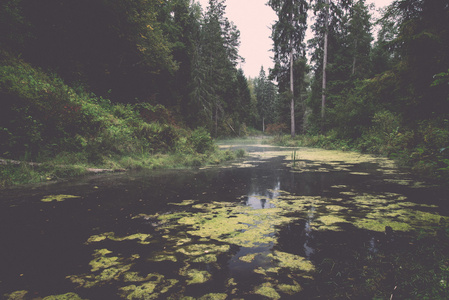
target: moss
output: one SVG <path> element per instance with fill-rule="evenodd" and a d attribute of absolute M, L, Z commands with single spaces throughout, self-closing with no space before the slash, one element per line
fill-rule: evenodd
<path fill-rule="evenodd" d="M 264 296 L 271 299 L 278 299 L 282 298 L 280 296 L 272 286 L 270 283 L 265 283 L 255 288 L 254 293 L 260 295 Z"/>
<path fill-rule="evenodd" d="M 48 296 L 43 298 L 43 300 L 82 300 L 82 299 L 78 294 L 74 293 L 68 293 L 59 295 L 54 295 Z"/>
<path fill-rule="evenodd" d="M 65 199 L 80 198 L 80 196 L 70 195 L 66 195 L 62 194 L 60 195 L 49 195 L 45 197 L 40 201 L 45 202 L 54 202 L 52 201 L 61 202 L 67 200 Z"/>

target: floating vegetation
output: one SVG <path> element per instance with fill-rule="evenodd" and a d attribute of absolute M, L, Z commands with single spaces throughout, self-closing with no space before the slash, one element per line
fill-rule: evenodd
<path fill-rule="evenodd" d="M 178 203 L 167 203 L 171 205 L 182 206 L 187 206 L 191 205 L 197 201 L 195 200 L 183 200 L 182 202 Z"/>
<path fill-rule="evenodd" d="M 199 300 L 225 300 L 227 298 L 227 294 L 223 293 L 210 293 L 200 297 Z"/>
<path fill-rule="evenodd" d="M 43 298 L 43 300 L 83 300 L 78 294 L 74 293 L 67 293 L 65 294 L 58 295 L 54 295 L 48 296 Z"/>
<path fill-rule="evenodd" d="M 367 176 L 371 174 L 364 172 L 363 172 L 350 172 L 349 174 L 354 175 Z"/>
<path fill-rule="evenodd" d="M 290 295 L 293 295 L 299 293 L 302 289 L 301 285 L 295 281 L 294 280 L 294 284 L 279 284 L 277 287 L 277 289 L 283 293 Z"/>
<path fill-rule="evenodd" d="M 166 261 L 168 261 L 177 262 L 178 260 L 176 256 L 170 253 L 164 252 L 162 253 L 158 253 L 151 258 L 149 260 L 157 262 Z"/>
<path fill-rule="evenodd" d="M 249 263 L 251 263 L 255 258 L 258 254 L 259 253 L 251 253 L 253 254 L 248 254 L 244 256 L 239 257 L 239 260 Z"/>
<path fill-rule="evenodd" d="M 143 244 L 145 245 L 150 243 L 149 240 L 152 236 L 150 234 L 146 234 L 138 233 L 123 237 L 116 237 L 114 232 L 108 232 L 106 233 L 101 234 L 97 235 L 94 235 L 89 238 L 86 243 L 88 244 L 103 241 L 107 239 L 120 242 L 123 241 L 136 240 L 140 241 L 137 243 Z"/>
<path fill-rule="evenodd" d="M 313 224 L 314 228 L 316 228 L 320 230 L 324 230 L 341 231 L 341 230 L 342 229 L 334 224 L 343 223 L 347 223 L 347 220 L 346 220 L 341 217 L 334 215 L 324 215 L 326 216 L 321 216 L 316 220 L 319 222 L 323 224 L 324 224 L 324 226 L 316 223 Z"/>
<path fill-rule="evenodd" d="M 268 298 L 273 299 L 280 299 L 281 297 L 277 291 L 273 288 L 271 283 L 265 283 L 255 288 L 254 293 L 255 294 L 261 295 Z"/>
<path fill-rule="evenodd" d="M 46 196 L 42 199 L 40 200 L 43 202 L 54 202 L 52 201 L 61 202 L 67 200 L 67 199 L 80 198 L 80 196 L 70 195 L 66 195 L 62 194 L 60 195 L 50 195 Z"/>
<path fill-rule="evenodd" d="M 274 252 L 268 255 L 268 257 L 271 257 L 277 263 L 279 267 L 284 268 L 286 268 L 297 271 L 301 271 L 310 272 L 315 270 L 315 268 L 312 262 L 303 257 L 296 255 L 284 252 L 278 251 L 274 251 Z"/>
<path fill-rule="evenodd" d="M 136 299 L 140 300 L 153 299 L 160 299 L 161 295 L 166 293 L 179 282 L 175 279 L 165 279 L 163 275 L 157 274 L 153 280 L 143 283 L 140 285 L 131 285 L 120 288 L 120 294 L 127 299 L 133 300 Z"/>
<path fill-rule="evenodd" d="M 25 298 L 28 293 L 28 291 L 26 290 L 18 290 L 20 291 L 15 291 L 9 294 L 5 294 L 6 299 L 11 300 L 21 300 L 25 299 Z"/>
<path fill-rule="evenodd" d="M 203 270 L 192 269 L 188 269 L 186 270 L 182 269 L 180 272 L 180 275 L 185 276 L 189 279 L 186 280 L 187 285 L 197 284 L 201 284 L 211 279 L 212 275 L 208 272 Z"/>
<path fill-rule="evenodd" d="M 216 253 L 224 253 L 229 251 L 231 246 L 227 245 L 205 244 L 191 244 L 191 245 L 184 247 L 179 248 L 177 251 L 184 254 L 188 256 L 199 256 L 207 254 Z"/>
<path fill-rule="evenodd" d="M 308 242 L 316 236 L 340 235 L 342 230 L 349 227 L 356 232 L 366 234 L 365 230 L 384 233 L 386 228 L 401 232 L 434 230 L 442 220 L 449 222 L 449 218 L 434 214 L 435 206 L 413 203 L 400 193 L 371 193 L 359 190 L 359 185 L 334 184 L 322 194 L 308 195 L 298 195 L 276 188 L 253 192 L 223 202 L 188 199 L 177 203 L 171 203 L 173 211 L 133 216 L 149 226 L 151 234 L 137 233 L 118 237 L 113 231 L 91 236 L 85 244 L 109 247 L 93 251 L 93 258 L 89 263 L 91 273 L 67 277 L 74 283 L 84 288 L 99 287 L 109 284 L 117 289 L 118 294 L 127 299 L 225 299 L 231 296 L 236 299 L 249 295 L 273 299 L 294 296 L 311 284 L 316 274 L 322 275 L 323 266 L 313 260 L 313 244 Z M 384 169 L 386 173 L 394 167 L 391 161 L 372 156 L 353 153 L 301 148 L 290 162 L 285 151 L 274 151 L 254 153 L 260 159 L 265 159 L 283 154 L 292 172 L 345 172 L 349 175 L 369 176 L 368 172 L 352 172 L 356 165 L 362 163 L 376 163 L 381 165 L 381 169 L 372 168 L 376 173 Z M 223 268 L 236 264 L 256 280 L 249 284 L 239 282 L 240 277 L 223 278 Z M 292 234 L 301 234 L 302 256 L 291 253 L 291 247 L 280 244 Z M 201 293 L 203 287 L 216 285 L 218 281 L 222 283 L 223 293 L 213 293 L 208 289 Z M 135 249 L 130 246 L 139 244 L 139 255 L 123 255 L 124 248 Z M 256 209 L 248 204 L 250 198 L 256 202 L 268 203 Z M 329 274 L 339 261 L 332 261 Z M 373 237 L 373 249 L 378 241 Z M 303 232 L 295 232 L 300 225 Z M 118 243 L 126 241 L 126 247 Z"/>
<path fill-rule="evenodd" d="M 94 251 L 94 259 L 90 261 L 89 265 L 91 266 L 91 273 L 80 275 L 71 275 L 66 277 L 81 287 L 90 288 L 108 283 L 112 281 L 119 280 L 121 276 L 130 270 L 132 266 L 132 261 L 138 259 L 140 255 L 133 255 L 128 258 L 124 258 L 116 256 L 108 256 L 113 252 L 106 249 L 99 249 Z"/>

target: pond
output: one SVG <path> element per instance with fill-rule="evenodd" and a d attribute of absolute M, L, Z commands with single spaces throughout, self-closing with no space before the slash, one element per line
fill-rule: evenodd
<path fill-rule="evenodd" d="M 248 140 L 243 144 L 221 144 L 221 148 L 246 149 L 248 156 L 243 160 L 226 165 L 190 170 L 145 171 L 86 177 L 67 182 L 23 187 L 0 191 L 0 295 L 7 299 L 359 299 L 449 298 L 449 255 L 449 208 L 446 189 L 417 180 L 399 169 L 388 159 L 354 153 L 306 148 L 283 148 L 261 145 L 259 140 Z"/>

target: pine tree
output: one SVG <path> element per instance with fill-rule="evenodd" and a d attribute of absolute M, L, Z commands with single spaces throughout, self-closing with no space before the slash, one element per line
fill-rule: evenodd
<path fill-rule="evenodd" d="M 285 68 L 290 71 L 290 89 L 291 103 L 290 107 L 291 133 L 292 137 L 296 135 L 295 128 L 295 106 L 294 83 L 294 61 L 301 56 L 305 56 L 305 47 L 303 43 L 304 38 L 307 27 L 307 21 L 308 1 L 302 0 L 269 0 L 268 5 L 277 13 L 278 19 L 273 26 L 272 31 L 272 37 L 274 44 L 274 53 L 275 67 L 272 72 L 272 77 L 278 78 Z"/>

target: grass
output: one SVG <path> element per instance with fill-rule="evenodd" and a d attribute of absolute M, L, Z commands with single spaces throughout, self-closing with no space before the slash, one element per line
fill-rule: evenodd
<path fill-rule="evenodd" d="M 89 169 L 93 168 L 111 171 L 134 170 L 174 169 L 187 168 L 194 168 L 206 165 L 219 164 L 228 161 L 243 157 L 245 155 L 245 151 L 241 149 L 234 151 L 228 150 L 224 151 L 216 149 L 205 154 L 197 153 L 181 153 L 173 152 L 169 153 L 145 154 L 116 155 L 114 156 L 102 157 L 102 163 L 90 165 L 82 155 L 76 153 L 72 154 L 66 153 L 50 161 L 37 165 L 31 165 L 27 163 L 0 165 L 0 188 L 31 183 L 39 183 L 81 176 L 91 173 Z"/>

